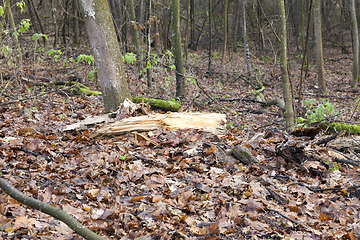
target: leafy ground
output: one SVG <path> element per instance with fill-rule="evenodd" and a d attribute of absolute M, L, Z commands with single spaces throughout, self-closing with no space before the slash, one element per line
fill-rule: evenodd
<path fill-rule="evenodd" d="M 27 195 L 60 208 L 77 218 L 83 224 L 97 233 L 111 239 L 334 239 L 354 239 L 360 237 L 360 197 L 357 187 L 348 192 L 347 187 L 359 185 L 359 167 L 339 163 L 333 168 L 327 168 L 319 161 L 309 161 L 299 164 L 277 155 L 277 147 L 289 140 L 300 140 L 284 132 L 285 121 L 282 112 L 275 106 L 264 108 L 260 104 L 239 99 L 254 99 L 251 87 L 237 77 L 246 72 L 246 65 L 241 57 L 234 55 L 223 66 L 219 55 L 214 54 L 212 74 L 207 73 L 207 52 L 191 53 L 186 70 L 188 94 L 184 106 L 187 111 L 227 113 L 227 133 L 222 137 L 196 129 L 174 131 L 161 129 L 146 134 L 149 138 L 159 144 L 155 148 L 149 141 L 137 139 L 131 134 L 110 138 L 91 138 L 92 133 L 101 126 L 78 132 L 63 132 L 65 126 L 79 121 L 89 116 L 101 115 L 104 110 L 100 96 L 80 95 L 73 91 L 74 86 L 65 86 L 61 83 L 69 79 L 99 91 L 96 81 L 88 80 L 88 74 L 94 67 L 82 61 L 77 64 L 67 60 L 64 67 L 63 59 L 77 58 L 81 53 L 90 53 L 82 50 L 63 49 L 57 62 L 52 55 L 28 52 L 23 69 L 19 71 L 6 65 L 6 59 L 1 59 L 1 70 L 4 75 L 0 90 L 0 170 L 1 176 Z M 30 209 L 7 196 L 0 190 L 0 239 L 74 239 L 77 235 L 64 224 L 36 210 Z M 351 55 L 344 55 L 332 49 L 325 56 L 325 66 L 328 89 L 328 99 L 336 108 L 337 120 L 359 122 L 359 115 L 353 112 L 356 107 L 357 93 L 350 91 L 351 67 Z M 167 71 L 172 59 L 166 56 L 159 57 L 153 69 L 154 89 L 148 90 L 144 79 L 138 80 L 135 65 L 125 64 L 133 96 L 145 96 L 166 99 L 173 98 L 175 89 L 173 73 Z M 282 95 L 280 70 L 274 59 L 252 56 L 252 66 L 254 71 L 262 80 L 266 88 L 264 94 L 268 100 Z M 225 153 L 238 143 L 246 144 L 257 158 L 259 165 L 248 167 Z M 304 79 L 302 99 L 317 98 L 316 69 L 311 65 L 308 78 Z M 327 148 L 311 144 L 328 134 L 322 131 L 314 140 L 309 141 L 308 149 L 320 155 L 329 162 L 333 160 Z M 297 97 L 299 87 L 299 59 L 294 58 L 290 63 L 291 77 Z M 321 192 L 317 189 L 341 187 L 337 190 Z M 238 99 L 234 101 L 220 101 L 220 99 Z M 36 156 L 21 149 L 40 154 Z"/>

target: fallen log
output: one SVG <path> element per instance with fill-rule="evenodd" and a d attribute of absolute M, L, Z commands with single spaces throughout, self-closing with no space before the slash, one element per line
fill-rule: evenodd
<path fill-rule="evenodd" d="M 108 125 L 101 128 L 94 133 L 93 137 L 119 135 L 134 131 L 140 132 L 147 131 L 151 131 L 160 128 L 179 129 L 194 128 L 199 129 L 216 134 L 223 135 L 226 129 L 226 114 L 208 113 L 168 113 L 166 114 L 154 114 L 143 116 L 126 118 L 114 123 Z"/>

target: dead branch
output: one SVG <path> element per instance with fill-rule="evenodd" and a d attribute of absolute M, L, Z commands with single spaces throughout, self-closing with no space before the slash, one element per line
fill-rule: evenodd
<path fill-rule="evenodd" d="M 10 184 L 4 178 L 0 177 L 0 188 L 7 194 L 17 201 L 29 207 L 36 209 L 53 217 L 63 222 L 81 236 L 89 240 L 104 240 L 106 239 L 96 234 L 84 226 L 80 223 L 74 218 L 67 213 L 62 210 L 25 195 L 19 191 Z"/>

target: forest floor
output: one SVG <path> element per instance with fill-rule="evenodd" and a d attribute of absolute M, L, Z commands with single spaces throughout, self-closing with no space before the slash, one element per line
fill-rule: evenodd
<path fill-rule="evenodd" d="M 120 136 L 92 138 L 92 133 L 104 124 L 97 125 L 85 130 L 64 132 L 65 127 L 89 117 L 103 114 L 104 110 L 101 96 L 77 94 L 73 86 L 60 85 L 70 79 L 91 89 L 100 91 L 97 82 L 87 78 L 94 66 L 81 61 L 73 64 L 69 59 L 90 51 L 64 49 L 57 60 L 50 54 L 29 52 L 20 71 L 6 64 L 6 59 L 1 59 L 1 70 L 4 76 L 0 86 L 0 176 L 26 195 L 63 209 L 93 231 L 109 239 L 337 239 L 354 239 L 360 237 L 360 192 L 356 186 L 360 185 L 359 168 L 345 163 L 336 163 L 327 146 L 313 144 L 332 133 L 322 131 L 312 140 L 294 137 L 285 132 L 285 121 L 283 113 L 275 106 L 264 108 L 261 104 L 241 99 L 254 99 L 253 88 L 237 76 L 246 74 L 246 65 L 241 53 L 233 54 L 222 66 L 220 54 L 213 54 L 211 74 L 207 72 L 208 62 L 207 53 L 200 51 L 190 53 L 186 69 L 187 93 L 184 109 L 190 112 L 208 112 L 225 113 L 227 117 L 226 131 L 224 135 L 218 135 L 198 129 L 173 130 L 159 129 L 144 133 L 152 141 L 137 139 L 134 134 L 128 133 Z M 350 90 L 352 66 L 352 55 L 329 49 L 325 54 L 326 82 L 328 91 L 327 100 L 320 100 L 317 91 L 317 76 L 315 66 L 310 66 L 308 75 L 302 82 L 302 100 L 316 99 L 314 107 L 321 103 L 332 103 L 335 110 L 331 121 L 359 123 L 359 114 L 355 111 L 359 93 Z M 31 209 L 12 199 L 0 190 L 0 239 L 77 239 L 77 234 L 61 222 L 39 211 Z M 172 60 L 168 55 L 158 56 L 158 62 L 153 64 L 153 88 L 149 90 L 144 79 L 138 80 L 136 66 L 126 63 L 126 70 L 132 95 L 171 100 L 175 94 L 174 73 L 167 70 Z M 282 96 L 280 68 L 273 58 L 252 55 L 251 62 L 254 75 L 260 77 L 265 87 L 264 94 L 266 100 Z M 290 140 L 308 142 L 307 150 L 318 154 L 333 167 L 311 158 L 297 163 L 277 154 L 278 147 Z M 224 153 L 241 143 L 246 145 L 258 161 L 257 165 L 247 166 Z M 296 104 L 298 99 L 300 69 L 299 58 L 293 56 L 289 66 Z M 302 102 L 299 114 L 305 117 L 306 107 Z M 184 153 L 188 150 L 196 150 L 194 156 Z M 349 154 L 358 161 L 357 155 L 350 150 Z M 159 108 L 151 112 L 163 113 Z M 333 190 L 321 191 L 328 188 Z"/>

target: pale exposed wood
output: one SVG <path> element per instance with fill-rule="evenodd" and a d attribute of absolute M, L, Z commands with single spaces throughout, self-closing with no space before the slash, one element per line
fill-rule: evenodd
<path fill-rule="evenodd" d="M 134 131 L 142 132 L 143 131 L 149 131 L 154 130 L 160 128 L 181 129 L 192 128 L 201 129 L 205 131 L 220 135 L 224 134 L 226 127 L 226 114 L 208 113 L 169 113 L 167 114 L 159 114 L 135 117 L 127 118 L 122 120 L 103 127 L 96 131 L 93 137 L 96 137 L 104 135 L 119 135 Z"/>

